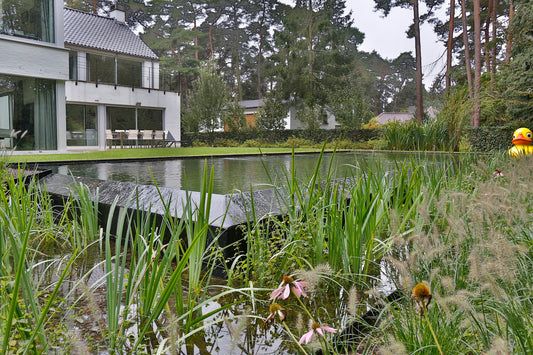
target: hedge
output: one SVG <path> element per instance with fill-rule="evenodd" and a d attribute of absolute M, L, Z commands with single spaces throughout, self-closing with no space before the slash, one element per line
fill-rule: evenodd
<path fill-rule="evenodd" d="M 189 145 L 193 142 L 197 141 L 213 146 L 215 141 L 225 140 L 229 140 L 237 142 L 241 144 L 248 140 L 258 140 L 267 142 L 272 144 L 285 142 L 292 137 L 309 140 L 318 143 L 323 142 L 327 140 L 331 142 L 340 139 L 346 139 L 355 142 L 367 141 L 380 138 L 381 134 L 379 129 L 369 129 L 347 130 L 340 129 L 330 130 L 306 130 L 299 129 L 295 130 L 266 131 L 250 130 L 219 132 L 183 133 L 181 138 L 183 142 Z M 465 132 L 466 137 L 470 144 L 473 151 L 483 152 L 498 151 L 504 151 L 508 149 L 512 146 L 512 134 L 519 127 L 505 127 L 487 127 L 467 128 Z"/>
<path fill-rule="evenodd" d="M 380 134 L 379 130 L 375 129 L 341 130 L 343 129 L 329 130 L 305 130 L 299 129 L 296 130 L 262 131 L 254 130 L 248 130 L 220 132 L 183 133 L 181 138 L 182 142 L 193 142 L 198 141 L 206 144 L 213 145 L 215 141 L 222 140 L 232 140 L 241 144 L 248 140 L 262 140 L 271 143 L 278 143 L 285 142 L 290 138 L 294 137 L 309 140 L 318 143 L 326 141 L 334 141 L 338 139 L 347 139 L 355 142 L 366 141 L 379 138 Z"/>
<path fill-rule="evenodd" d="M 505 127 L 486 127 L 468 128 L 466 132 L 468 140 L 471 146 L 473 151 L 485 152 L 494 151 L 503 151 L 509 149 L 512 145 L 512 138 L 513 132 L 519 127 Z"/>

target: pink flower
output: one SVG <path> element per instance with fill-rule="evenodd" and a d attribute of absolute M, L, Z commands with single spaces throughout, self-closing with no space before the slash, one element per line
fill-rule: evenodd
<path fill-rule="evenodd" d="M 502 173 L 499 169 L 495 169 L 493 173 L 494 176 L 496 177 L 500 177 L 504 176 L 503 171 Z"/>
<path fill-rule="evenodd" d="M 338 332 L 337 331 L 337 329 L 331 327 L 325 326 L 321 326 L 316 322 L 315 321 L 312 325 L 311 330 L 310 330 L 301 337 L 299 341 L 300 344 L 305 343 L 310 343 L 315 332 L 322 336 L 324 336 L 324 332 L 322 331 L 326 331 L 332 333 Z"/>
<path fill-rule="evenodd" d="M 285 315 L 283 311 L 284 309 L 277 303 L 272 303 L 269 308 L 270 315 L 269 313 L 269 315 L 264 322 L 264 324 L 271 323 L 269 322 L 274 321 L 274 320 L 277 315 L 282 322 L 285 318 Z"/>
<path fill-rule="evenodd" d="M 284 276 L 283 281 L 280 287 L 276 289 L 271 293 L 270 300 L 274 300 L 278 297 L 281 299 L 286 299 L 289 297 L 291 289 L 297 297 L 304 296 L 302 297 L 307 297 L 307 294 L 305 292 L 305 288 L 307 287 L 307 283 L 304 281 L 294 281 L 293 277 L 289 276 Z"/>

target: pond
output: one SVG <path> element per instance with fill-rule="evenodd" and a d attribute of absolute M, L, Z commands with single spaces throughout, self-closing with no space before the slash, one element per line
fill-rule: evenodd
<path fill-rule="evenodd" d="M 160 186 L 178 189 L 199 190 L 204 166 L 212 166 L 214 170 L 214 193 L 227 194 L 236 189 L 246 191 L 251 187 L 255 190 L 266 189 L 283 183 L 294 161 L 294 170 L 299 180 L 304 181 L 313 174 L 319 158 L 319 154 L 298 154 L 294 156 L 283 155 L 198 158 L 127 162 L 70 164 L 51 166 L 55 173 L 109 180 L 138 183 L 148 185 L 156 183 Z M 301 353 L 294 343 L 283 336 L 285 330 L 278 322 L 266 327 L 264 319 L 269 315 L 268 291 L 263 290 L 244 302 L 237 302 L 234 294 L 204 303 L 194 317 L 202 318 L 201 324 L 203 329 L 187 339 L 178 352 L 184 354 L 249 354 L 253 353 L 288 354 Z M 336 178 L 355 175 L 354 169 L 387 171 L 395 169 L 405 161 L 413 162 L 410 169 L 420 164 L 442 166 L 455 162 L 453 155 L 441 154 L 426 154 L 414 155 L 408 154 L 343 152 L 335 154 L 325 154 L 319 168 L 319 178 L 327 178 L 330 165 Z M 306 302 L 320 315 L 334 315 L 336 325 L 347 325 L 348 290 L 331 284 L 326 288 L 313 291 L 313 298 Z M 308 325 L 301 320 L 307 317 L 297 303 L 282 303 L 290 311 L 290 317 L 287 321 L 288 327 L 300 335 L 305 332 Z M 104 272 L 101 258 L 88 261 L 84 268 L 78 264 L 71 283 L 76 283 L 80 274 L 90 275 L 88 285 L 92 279 L 102 279 Z M 104 337 L 98 332 L 100 319 L 92 320 L 90 315 L 83 314 L 82 323 L 74 325 L 77 332 L 90 334 L 95 339 Z M 371 273 L 375 285 L 385 294 L 391 291 L 386 272 L 379 266 Z M 105 287 L 94 287 L 91 296 L 101 300 L 96 314 L 106 314 L 105 301 Z M 277 271 L 268 271 L 258 276 L 266 284 L 277 284 L 280 280 L 271 278 Z M 218 289 L 218 284 L 224 285 L 225 280 L 213 280 L 210 286 L 206 286 L 206 292 L 220 293 L 224 288 Z M 136 334 L 138 325 L 131 322 L 125 334 Z M 170 327 L 168 319 L 159 319 L 160 327 Z M 90 305 L 80 304 L 81 312 Z M 87 254 L 94 256 L 100 253 L 96 252 Z M 156 331 L 154 337 L 159 337 Z"/>
<path fill-rule="evenodd" d="M 266 189 L 283 182 L 291 167 L 292 155 L 242 156 L 198 158 L 187 158 L 159 160 L 124 162 L 79 163 L 50 166 L 53 172 L 68 175 L 135 183 L 146 185 L 153 185 L 155 180 L 158 186 L 199 192 L 205 164 L 214 168 L 213 192 L 217 194 L 228 194 L 235 190 L 245 191 Z M 433 163 L 442 164 L 450 161 L 452 156 L 444 154 L 422 154 L 418 155 L 397 153 L 383 153 L 339 152 L 334 155 L 330 153 L 324 154 L 322 163 L 319 168 L 320 177 L 326 177 L 332 159 L 333 176 L 338 178 L 352 175 L 354 166 L 368 167 L 379 164 L 385 168 L 392 169 L 397 162 L 407 159 L 414 159 L 423 163 Z M 304 180 L 313 174 L 320 154 L 296 154 L 294 157 L 296 178 Z"/>

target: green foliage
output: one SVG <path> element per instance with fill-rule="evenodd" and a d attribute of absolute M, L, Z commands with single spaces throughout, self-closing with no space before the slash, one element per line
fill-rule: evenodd
<path fill-rule="evenodd" d="M 230 282 L 247 286 L 237 290 L 226 286 L 216 287 L 210 276 L 220 251 L 216 245 L 218 232 L 208 229 L 213 171 L 205 168 L 198 206 L 184 198 L 184 213 L 179 220 L 171 216 L 172 205 L 165 200 L 163 220 L 123 209 L 111 208 L 107 225 L 101 251 L 104 261 L 90 264 L 90 271 L 80 276 L 79 252 L 69 243 L 71 228 L 87 229 L 67 220 L 77 217 L 70 211 L 54 211 L 48 196 L 33 179 L 18 184 L 10 173 L 1 170 L 0 209 L 0 339 L 3 352 L 41 353 L 43 349 L 69 349 L 66 341 L 76 336 L 67 326 L 73 311 L 90 319 L 87 309 L 72 308 L 72 302 L 88 302 L 78 287 L 104 266 L 99 282 L 106 283 L 101 292 L 98 285 L 86 289 L 105 303 L 95 307 L 106 353 L 177 352 L 189 340 L 221 333 L 215 322 L 230 322 L 238 317 L 228 311 L 241 299 L 248 300 L 252 314 L 241 315 L 252 322 L 245 334 L 252 341 L 265 334 L 263 316 L 268 294 L 286 274 L 308 283 L 308 298 L 278 301 L 289 310 L 284 328 L 272 327 L 272 334 L 286 342 L 298 342 L 294 335 L 306 332 L 289 319 L 300 317 L 340 328 L 356 319 L 372 303 L 363 296 L 347 301 L 353 285 L 360 296 L 377 288 L 395 287 L 403 291 L 405 299 L 391 306 L 385 305 L 377 316 L 382 322 L 371 329 L 357 347 L 367 354 L 400 348 L 409 353 L 438 353 L 436 339 L 444 354 L 463 353 L 528 353 L 533 345 L 532 299 L 533 231 L 530 221 L 533 208 L 533 157 L 512 160 L 504 154 L 484 155 L 459 155 L 445 164 L 412 154 L 393 166 L 354 164 L 353 173 L 342 180 L 332 180 L 333 164 L 322 170 L 323 154 L 309 178 L 302 182 L 296 178 L 296 159 L 285 170 L 285 179 L 269 196 L 279 203 L 281 216 L 265 215 L 253 197 L 266 195 L 241 195 L 248 203 L 248 220 L 241 225 L 246 245 L 227 270 Z M 426 282 L 434 298 L 423 316 L 407 301 L 414 283 Z M 75 207 L 91 215 L 94 205 L 81 203 Z M 302 349 L 282 344 L 280 352 L 297 353 Z M 61 293 L 70 274 L 74 281 L 66 295 Z M 59 248 L 69 251 L 62 260 L 56 260 Z M 42 273 L 42 265 L 54 275 L 48 281 Z M 215 305 L 213 311 L 202 314 L 202 309 Z M 137 211 L 135 191 L 130 201 Z M 52 244 L 51 254 L 42 246 Z M 503 176 L 494 175 L 495 168 L 501 170 Z M 322 350 L 330 349 L 327 343 L 321 343 Z M 354 307 L 354 314 L 345 313 Z"/>
<path fill-rule="evenodd" d="M 468 92 L 466 87 L 458 87 L 447 94 L 443 108 L 439 113 L 436 119 L 446 125 L 449 142 L 449 146 L 452 151 L 459 151 L 459 144 L 466 128 L 470 125 L 470 119 L 472 112 L 472 103 L 468 98 Z"/>
<path fill-rule="evenodd" d="M 246 117 L 244 113 L 244 108 L 236 102 L 227 105 L 225 111 L 224 120 L 224 124 L 228 127 L 230 131 L 238 131 L 246 128 Z"/>
<path fill-rule="evenodd" d="M 308 139 L 295 137 L 289 137 L 286 142 L 282 143 L 279 144 L 280 147 L 289 148 L 294 148 L 309 147 L 314 146 L 314 143 Z"/>
<path fill-rule="evenodd" d="M 194 88 L 190 98 L 190 107 L 184 116 L 185 126 L 191 128 L 195 128 L 194 131 L 203 130 L 211 132 L 221 127 L 222 123 L 224 108 L 227 103 L 227 93 L 226 86 L 221 76 L 217 74 L 213 68 L 212 69 L 212 62 L 209 66 L 201 70 L 198 78 L 195 82 Z"/>
<path fill-rule="evenodd" d="M 268 94 L 264 100 L 264 104 L 258 109 L 256 116 L 256 125 L 258 130 L 283 130 L 285 126 L 285 119 L 287 115 L 287 109 L 283 104 L 279 92 L 275 91 Z"/>
<path fill-rule="evenodd" d="M 439 120 L 435 120 L 424 124 L 420 124 L 413 120 L 404 123 L 392 122 L 388 123 L 382 127 L 382 137 L 385 143 L 385 149 L 411 151 L 434 151 L 438 150 L 445 151 L 450 151 L 455 148 L 453 139 L 450 138 L 450 132 L 448 131 L 447 122 Z"/>
<path fill-rule="evenodd" d="M 529 0 L 516 1 L 516 13 L 510 25 L 510 34 L 513 40 L 512 47 L 512 61 L 503 69 L 503 83 L 505 87 L 505 92 L 508 103 L 508 112 L 514 120 L 521 121 L 528 120 L 532 123 L 533 111 L 533 63 L 530 61 L 533 56 L 533 38 L 531 32 L 531 24 L 533 21 L 533 2 Z"/>
<path fill-rule="evenodd" d="M 182 140 L 207 144 L 204 146 L 209 146 L 213 145 L 215 140 L 220 139 L 225 139 L 234 140 L 242 144 L 248 140 L 257 140 L 261 141 L 262 146 L 273 146 L 285 142 L 292 137 L 300 138 L 311 141 L 315 143 L 321 143 L 326 141 L 333 142 L 340 140 L 346 139 L 353 142 L 362 142 L 374 139 L 380 136 L 380 131 L 376 129 L 369 129 L 347 130 L 340 129 L 330 130 L 308 130 L 297 129 L 293 130 L 268 131 L 250 130 L 244 130 L 237 132 L 225 132 L 199 133 L 186 133 L 182 134 Z"/>
<path fill-rule="evenodd" d="M 304 105 L 298 109 L 296 113 L 296 118 L 305 125 L 304 126 L 307 130 L 314 131 L 319 129 L 321 125 L 327 122 L 327 114 L 325 110 L 321 107 L 317 105 L 311 106 Z"/>
<path fill-rule="evenodd" d="M 215 146 L 220 147 L 238 147 L 239 145 L 239 143 L 237 141 L 229 139 L 219 138 L 220 139 L 215 139 L 215 143 L 214 141 Z"/>
<path fill-rule="evenodd" d="M 283 99 L 292 101 L 310 107 L 317 105 L 322 106 L 328 102 L 328 92 L 336 90 L 344 85 L 342 78 L 351 71 L 357 44 L 362 43 L 363 37 L 360 31 L 353 27 L 353 20 L 345 11 L 345 1 L 327 1 L 321 0 L 310 3 L 304 2 L 298 2 L 281 17 L 282 29 L 275 32 L 275 41 L 278 50 L 271 58 L 271 62 L 275 69 L 274 75 Z"/>
<path fill-rule="evenodd" d="M 336 121 L 340 123 L 346 129 L 359 129 L 362 123 L 368 122 L 372 116 L 369 105 L 365 100 L 362 94 L 358 92 L 354 95 L 354 88 L 347 86 L 336 92 L 332 93 L 331 106 Z"/>
<path fill-rule="evenodd" d="M 262 147 L 266 145 L 264 141 L 259 140 L 255 139 L 249 139 L 242 143 L 242 147 Z"/>
<path fill-rule="evenodd" d="M 470 127 L 466 132 L 470 146 L 471 146 L 473 151 L 483 152 L 496 151 L 504 151 L 512 147 L 512 137 L 513 133 L 518 127 L 482 127 L 474 128 Z"/>

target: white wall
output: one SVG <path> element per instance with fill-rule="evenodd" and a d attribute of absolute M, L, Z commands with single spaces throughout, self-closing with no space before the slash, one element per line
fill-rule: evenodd
<path fill-rule="evenodd" d="M 4 74 L 38 78 L 61 80 L 68 80 L 69 71 L 68 55 L 68 51 L 55 45 L 37 41 L 24 39 L 5 35 L 0 35 L 0 61 L 1 65 L 0 72 Z"/>
<path fill-rule="evenodd" d="M 305 129 L 306 125 L 296 118 L 296 109 L 293 107 L 291 107 L 288 112 L 288 114 L 285 120 L 285 129 Z M 322 129 L 327 129 L 327 130 L 336 128 L 337 124 L 335 117 L 329 110 L 326 110 L 327 120 L 327 124 L 321 124 L 319 128 Z"/>

